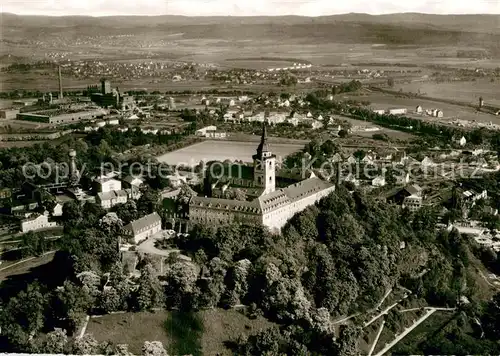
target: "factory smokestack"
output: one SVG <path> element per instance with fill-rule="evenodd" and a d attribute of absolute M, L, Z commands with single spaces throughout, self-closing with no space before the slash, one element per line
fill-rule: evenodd
<path fill-rule="evenodd" d="M 61 66 L 58 66 L 58 70 L 59 84 L 59 99 L 63 99 L 63 92 L 62 81 Z"/>

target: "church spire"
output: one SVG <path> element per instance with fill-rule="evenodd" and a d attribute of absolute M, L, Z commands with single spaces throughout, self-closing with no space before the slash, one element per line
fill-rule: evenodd
<path fill-rule="evenodd" d="M 264 120 L 263 125 L 263 127 L 261 139 L 260 143 L 257 149 L 257 155 L 262 155 L 263 152 L 269 152 L 269 148 L 267 142 L 267 133 L 266 124 Z"/>

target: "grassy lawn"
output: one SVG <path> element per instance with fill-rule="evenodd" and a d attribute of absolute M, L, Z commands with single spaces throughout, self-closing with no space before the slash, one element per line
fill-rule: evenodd
<path fill-rule="evenodd" d="M 397 354 L 398 350 L 402 351 L 416 348 L 427 339 L 431 337 L 445 327 L 456 317 L 456 314 L 451 312 L 444 312 L 438 311 L 431 316 L 416 328 L 395 346 L 392 351 Z M 384 345 L 384 343 L 380 343 L 380 345 Z"/>
<path fill-rule="evenodd" d="M 21 275 L 29 272 L 33 269 L 40 266 L 44 265 L 52 261 L 54 257 L 54 253 L 48 254 L 30 259 L 25 262 L 17 261 L 4 261 L 0 266 L 0 282 L 3 281 L 12 276 Z"/>
<path fill-rule="evenodd" d="M 203 321 L 200 317 L 201 313 L 185 312 L 174 312 L 169 313 L 167 320 L 164 323 L 164 327 L 168 335 L 170 335 L 171 340 L 171 344 L 169 345 L 169 349 L 172 353 L 180 355 L 191 354 L 194 356 L 202 355 L 201 344 L 201 339 L 204 329 Z"/>
<path fill-rule="evenodd" d="M 253 334 L 274 324 L 262 318 L 253 320 L 249 319 L 237 311 L 231 310 L 214 309 L 192 313 L 161 311 L 154 313 L 147 312 L 115 314 L 91 319 L 87 328 L 87 334 L 91 334 L 99 341 L 110 341 L 114 343 L 127 343 L 131 352 L 135 354 L 140 354 L 144 341 L 161 341 L 170 354 L 179 355 L 187 354 L 198 355 L 233 355 L 232 351 L 226 348 L 225 343 L 234 340 L 241 334 Z"/>

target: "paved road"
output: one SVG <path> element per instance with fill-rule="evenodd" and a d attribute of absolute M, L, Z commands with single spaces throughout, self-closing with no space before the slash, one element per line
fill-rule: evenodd
<path fill-rule="evenodd" d="M 162 238 L 160 233 L 143 242 L 137 246 L 137 251 L 148 254 L 152 254 L 167 257 L 172 253 L 180 253 L 181 251 L 177 249 L 171 249 L 167 250 L 159 249 L 155 247 L 155 242 Z M 188 256 L 180 255 L 179 257 L 186 260 L 192 260 Z"/>

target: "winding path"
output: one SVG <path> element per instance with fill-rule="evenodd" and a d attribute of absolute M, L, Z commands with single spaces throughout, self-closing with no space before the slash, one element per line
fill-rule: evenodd
<path fill-rule="evenodd" d="M 396 337 L 393 341 L 388 344 L 386 344 L 384 348 L 379 352 L 374 356 L 381 356 L 385 354 L 387 352 L 406 336 L 419 325 L 429 317 L 435 312 L 438 311 L 434 308 L 430 308 L 426 313 L 411 326 L 406 329 L 403 333 Z"/>

